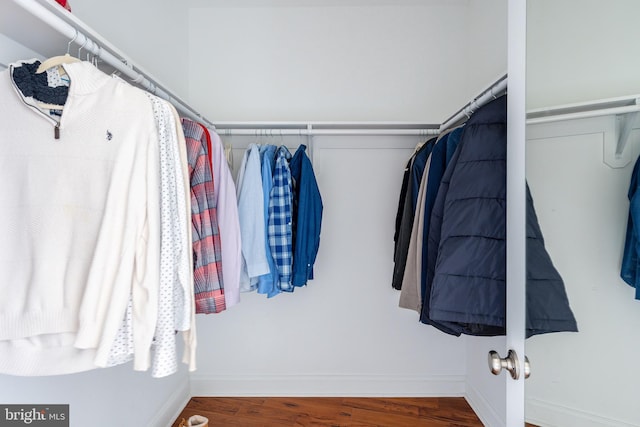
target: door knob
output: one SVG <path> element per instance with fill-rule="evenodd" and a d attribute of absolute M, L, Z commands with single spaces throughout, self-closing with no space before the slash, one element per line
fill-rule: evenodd
<path fill-rule="evenodd" d="M 524 375 L 525 379 L 528 379 L 530 377 L 531 373 L 531 369 L 529 360 L 527 356 L 525 356 L 524 367 Z"/>
<path fill-rule="evenodd" d="M 510 374 L 513 379 L 517 380 L 520 374 L 518 358 L 514 350 L 509 350 L 508 354 L 506 358 L 500 358 L 499 354 L 495 351 L 490 351 L 489 354 L 488 360 L 491 373 L 495 375 L 499 375 L 502 369 L 506 369 Z"/>

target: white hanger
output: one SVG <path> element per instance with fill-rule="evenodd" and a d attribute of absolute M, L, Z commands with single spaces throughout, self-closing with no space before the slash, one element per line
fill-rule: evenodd
<path fill-rule="evenodd" d="M 60 74 L 65 75 L 67 74 L 61 66 L 63 64 L 67 64 L 81 61 L 81 60 L 69 54 L 71 45 L 78 37 L 78 32 L 77 28 L 74 36 L 68 43 L 67 53 L 61 56 L 52 57 L 42 62 L 36 71 L 36 74 L 42 73 L 51 68 L 56 67 L 60 67 Z M 65 106 L 61 105 L 40 102 L 36 102 L 40 109 L 59 110 L 63 110 Z M 84 45 L 80 48 L 84 47 Z"/>
<path fill-rule="evenodd" d="M 39 108 L 43 109 L 58 110 L 63 110 L 64 108 L 64 106 L 62 105 L 52 104 L 40 102 L 37 102 Z"/>
<path fill-rule="evenodd" d="M 73 38 L 68 42 L 68 46 L 67 53 L 61 56 L 56 56 L 49 58 L 41 63 L 37 70 L 36 69 L 36 74 L 42 73 L 49 69 L 63 64 L 67 64 L 76 62 L 80 62 L 81 60 L 75 57 L 71 56 L 69 52 L 71 44 L 75 41 L 78 36 L 78 31 L 76 28 L 76 32 Z"/>
<path fill-rule="evenodd" d="M 72 56 L 68 54 L 64 54 L 66 55 L 52 57 L 48 59 L 41 63 L 36 72 L 36 74 L 42 73 L 49 69 L 63 64 L 67 64 L 76 62 L 80 62 L 81 60 Z"/>

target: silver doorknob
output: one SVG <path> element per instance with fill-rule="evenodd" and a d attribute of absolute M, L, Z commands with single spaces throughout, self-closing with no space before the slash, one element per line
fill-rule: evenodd
<path fill-rule="evenodd" d="M 528 379 L 530 377 L 531 373 L 531 369 L 529 360 L 527 356 L 525 356 L 524 367 L 524 375 L 525 379 Z"/>
<path fill-rule="evenodd" d="M 517 356 L 514 350 L 509 350 L 508 354 L 506 358 L 500 358 L 499 354 L 495 351 L 490 351 L 488 359 L 490 369 L 492 374 L 499 375 L 502 369 L 506 369 L 510 373 L 512 378 L 516 380 L 519 378 L 519 365 Z"/>

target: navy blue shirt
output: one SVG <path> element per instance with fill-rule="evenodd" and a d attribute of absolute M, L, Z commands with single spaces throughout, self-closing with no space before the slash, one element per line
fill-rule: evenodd
<path fill-rule="evenodd" d="M 640 192 L 637 191 L 640 186 L 639 174 L 640 168 L 640 158 L 638 158 L 634 167 L 632 174 L 628 196 L 630 203 L 623 258 L 621 269 L 621 278 L 628 284 L 636 289 L 635 298 L 640 300 L 640 278 L 638 275 L 638 266 L 639 262 L 638 255 L 638 243 L 639 245 L 638 235 L 640 227 Z"/>
<path fill-rule="evenodd" d="M 294 184 L 293 211 L 294 230 L 293 241 L 293 275 L 292 282 L 293 286 L 304 286 L 308 280 L 313 279 L 313 268 L 319 248 L 323 206 L 321 196 L 311 162 L 305 152 L 306 145 L 300 145 L 291 159 L 289 164 Z"/>

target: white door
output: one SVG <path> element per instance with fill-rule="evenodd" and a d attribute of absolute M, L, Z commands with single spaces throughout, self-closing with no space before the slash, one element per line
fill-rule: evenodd
<path fill-rule="evenodd" d="M 526 0 L 508 0 L 508 102 L 507 195 L 507 335 L 493 338 L 467 336 L 467 398 L 485 426 L 522 426 L 524 422 L 524 393 L 525 281 L 526 276 L 525 253 L 526 196 L 525 189 L 525 102 Z M 488 361 L 490 351 L 495 351 L 500 358 L 506 358 L 510 350 L 514 352 L 518 359 L 517 368 L 519 377 L 515 379 L 505 370 L 493 376 Z"/>
<path fill-rule="evenodd" d="M 507 307 L 506 315 L 507 323 L 506 347 L 500 357 L 506 357 L 512 352 L 514 365 L 509 373 L 504 375 L 506 384 L 505 409 L 507 426 L 524 426 L 525 334 L 526 299 L 525 294 L 526 272 L 526 190 L 525 167 L 526 127 L 526 104 L 525 100 L 526 86 L 526 0 L 510 0 L 508 4 L 508 53 L 509 93 L 508 97 L 507 194 Z"/>

